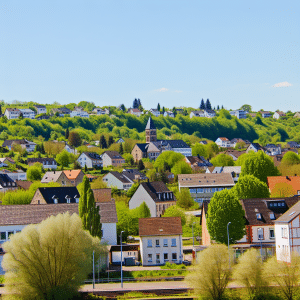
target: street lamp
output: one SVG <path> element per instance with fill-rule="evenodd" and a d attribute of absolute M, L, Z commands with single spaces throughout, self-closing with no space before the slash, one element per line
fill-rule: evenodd
<path fill-rule="evenodd" d="M 230 265 L 230 249 L 229 234 L 229 226 L 231 223 L 232 222 L 228 222 L 227 227 L 227 231 L 228 243 L 228 247 L 229 261 L 229 267 Z"/>
<path fill-rule="evenodd" d="M 194 221 L 192 224 L 192 230 L 193 244 L 193 249 L 194 247 L 194 231 L 193 227 L 195 223 Z"/>
<path fill-rule="evenodd" d="M 122 264 L 122 259 L 123 261 L 122 256 L 122 233 L 125 231 L 121 231 L 120 237 L 121 247 L 121 288 L 123 288 L 123 279 Z"/>
<path fill-rule="evenodd" d="M 262 261 L 263 261 L 262 248 L 263 233 L 263 228 L 258 228 L 258 239 L 260 242 L 260 252 Z"/>

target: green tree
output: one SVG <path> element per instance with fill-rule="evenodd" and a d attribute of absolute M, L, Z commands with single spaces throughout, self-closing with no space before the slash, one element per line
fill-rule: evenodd
<path fill-rule="evenodd" d="M 88 179 L 85 175 L 82 182 L 82 186 L 80 188 L 79 211 L 79 215 L 82 221 L 83 227 L 84 229 L 89 231 L 91 234 L 93 236 L 101 238 L 101 226 L 99 210 L 99 206 L 96 206 L 94 197 L 93 192 L 91 189 L 90 184 Z"/>
<path fill-rule="evenodd" d="M 131 187 L 127 192 L 127 197 L 131 198 L 134 194 L 138 188 L 139 187 L 139 183 L 134 183 Z"/>
<path fill-rule="evenodd" d="M 241 106 L 240 110 L 243 110 L 249 113 L 252 111 L 252 106 L 247 104 L 245 104 Z"/>
<path fill-rule="evenodd" d="M 245 213 L 240 203 L 238 198 L 235 193 L 226 189 L 219 192 L 215 192 L 209 203 L 208 207 L 207 228 L 210 235 L 211 239 L 224 244 L 227 244 L 227 224 L 231 222 L 229 229 L 230 233 L 230 244 L 232 244 L 243 237 L 245 233 L 245 222 L 244 217 Z"/>
<path fill-rule="evenodd" d="M 167 208 L 162 216 L 163 217 L 180 217 L 181 219 L 181 224 L 183 227 L 186 223 L 187 219 L 185 213 L 183 209 L 176 205 L 173 205 Z"/>
<path fill-rule="evenodd" d="M 63 151 L 56 155 L 56 160 L 58 164 L 64 167 L 68 167 L 69 163 L 70 163 L 69 152 L 65 150 L 63 150 Z"/>
<path fill-rule="evenodd" d="M 154 164 L 154 167 L 157 169 L 164 169 L 164 165 L 167 164 L 168 168 L 171 169 L 175 164 L 177 162 L 185 158 L 184 157 L 182 154 L 174 152 L 175 151 L 165 151 L 159 155 Z"/>
<path fill-rule="evenodd" d="M 2 263 L 5 270 L 5 288 L 8 294 L 4 295 L 4 299 L 22 299 L 26 300 L 43 299 L 74 299 L 81 285 L 91 271 L 92 265 L 91 257 L 94 250 L 97 259 L 106 252 L 106 247 L 100 244 L 100 240 L 91 236 L 88 232 L 82 229 L 81 222 L 79 215 L 66 213 L 50 217 L 37 225 L 29 225 L 20 232 L 10 236 L 10 240 L 2 245 L 5 252 Z"/>
<path fill-rule="evenodd" d="M 184 161 L 182 160 L 183 161 L 179 161 L 176 163 L 175 164 L 171 170 L 171 171 L 174 175 L 176 180 L 177 180 L 178 174 L 190 174 L 192 173 L 192 169 L 190 165 Z"/>
<path fill-rule="evenodd" d="M 157 109 L 159 112 L 160 110 L 160 104 L 158 102 Z"/>
<path fill-rule="evenodd" d="M 215 166 L 220 166 L 218 167 L 225 166 L 234 166 L 234 162 L 232 157 L 231 156 L 224 153 L 220 153 L 222 154 L 218 154 L 218 155 L 211 159 L 211 163 Z"/>
<path fill-rule="evenodd" d="M 79 147 L 82 143 L 81 137 L 80 137 L 79 133 L 75 131 L 71 131 L 69 134 L 68 140 L 69 144 L 73 147 Z"/>
<path fill-rule="evenodd" d="M 278 170 L 274 165 L 274 163 L 272 159 L 262 151 L 258 151 L 255 155 L 250 155 L 252 156 L 247 157 L 242 166 L 241 171 L 241 177 L 247 175 L 253 175 L 263 182 L 267 183 L 267 177 L 270 176 L 276 176 L 280 175 Z"/>
<path fill-rule="evenodd" d="M 261 181 L 256 177 L 252 175 L 246 175 L 242 177 L 241 177 L 232 189 L 237 195 L 238 199 L 260 198 L 269 198 L 270 196 L 269 188 L 268 188 L 267 184 Z"/>
<path fill-rule="evenodd" d="M 119 151 L 120 155 L 123 155 L 124 152 L 122 143 L 120 143 L 119 147 Z"/>
<path fill-rule="evenodd" d="M 224 295 L 232 273 L 232 269 L 229 263 L 228 255 L 228 250 L 226 246 L 218 244 L 216 245 L 212 245 L 206 249 L 201 252 L 199 258 L 192 271 L 188 275 L 186 279 L 191 287 L 194 288 L 194 291 L 197 296 L 205 297 L 205 299 L 211 299 L 220 300 L 225 299 Z"/>
<path fill-rule="evenodd" d="M 180 191 L 176 192 L 176 196 L 177 202 L 176 200 L 176 205 L 186 210 L 194 206 L 195 204 L 195 202 L 191 196 L 190 192 L 188 188 L 181 188 Z"/>
<path fill-rule="evenodd" d="M 146 218 L 151 217 L 151 213 L 149 208 L 145 202 L 143 202 L 138 208 L 139 212 L 138 210 L 138 218 Z"/>
<path fill-rule="evenodd" d="M 104 135 L 101 135 L 100 138 L 99 145 L 101 149 L 106 149 L 107 148 L 107 144 L 106 139 Z"/>
<path fill-rule="evenodd" d="M 202 156 L 206 158 L 208 158 L 207 147 L 202 144 L 198 143 L 196 143 L 196 144 L 192 146 L 192 155 L 194 156 L 198 156 L 196 155 Z"/>
<path fill-rule="evenodd" d="M 108 143 L 108 147 L 110 147 L 113 143 L 114 145 L 114 141 L 113 136 L 109 136 Z"/>
<path fill-rule="evenodd" d="M 43 179 L 42 178 L 42 173 L 41 168 L 40 168 L 36 166 L 32 166 L 28 168 L 26 173 L 27 175 L 27 179 L 31 181 L 35 181 Z"/>
<path fill-rule="evenodd" d="M 65 134 L 65 138 L 68 139 L 69 137 L 69 128 L 67 128 Z"/>
<path fill-rule="evenodd" d="M 296 192 L 291 185 L 285 182 L 280 182 L 282 183 L 277 183 L 272 190 L 271 197 L 276 198 L 289 197 L 293 196 L 297 194 Z"/>
<path fill-rule="evenodd" d="M 145 168 L 145 166 L 141 158 L 138 163 L 138 170 L 144 170 Z"/>
<path fill-rule="evenodd" d="M 286 165 L 289 166 L 297 164 L 300 164 L 300 159 L 298 155 L 295 152 L 289 151 L 286 153 L 285 153 L 282 159 L 281 163 Z"/>

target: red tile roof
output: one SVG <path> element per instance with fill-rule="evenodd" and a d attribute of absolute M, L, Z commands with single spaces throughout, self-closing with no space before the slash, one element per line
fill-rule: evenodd
<path fill-rule="evenodd" d="M 140 218 L 139 221 L 139 235 L 142 236 L 151 236 L 156 235 L 154 236 L 167 235 L 178 235 L 182 234 L 182 230 L 181 219 L 180 217 L 164 217 L 160 218 Z"/>
<path fill-rule="evenodd" d="M 296 193 L 299 191 L 300 191 L 300 176 L 275 176 L 271 177 L 267 177 L 267 183 L 269 188 L 272 194 L 272 191 L 277 183 L 286 183 L 292 186 L 292 187 Z"/>

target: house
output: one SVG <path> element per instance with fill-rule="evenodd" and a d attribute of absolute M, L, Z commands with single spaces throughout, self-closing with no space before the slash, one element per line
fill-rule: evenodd
<path fill-rule="evenodd" d="M 202 110 L 198 110 L 200 111 L 192 111 L 190 114 L 190 118 L 197 117 L 205 117 L 204 111 Z"/>
<path fill-rule="evenodd" d="M 241 110 L 236 110 L 234 111 L 230 111 L 230 115 L 233 116 L 237 117 L 239 119 L 246 119 L 247 115 L 247 111 Z"/>
<path fill-rule="evenodd" d="M 175 152 L 180 153 L 185 156 L 192 156 L 192 152 L 191 148 L 188 144 L 181 140 L 158 140 L 157 142 L 149 143 L 152 144 L 158 149 L 162 152 L 167 151 L 171 151 Z M 148 152 L 151 152 L 150 146 L 149 144 L 149 148 Z"/>
<path fill-rule="evenodd" d="M 235 183 L 237 182 L 241 173 L 241 166 L 222 166 L 224 167 L 219 167 L 207 168 L 206 173 L 216 174 L 220 174 L 222 173 L 227 174 L 231 174 L 232 177 Z"/>
<path fill-rule="evenodd" d="M 129 209 L 133 209 L 140 206 L 144 201 L 150 210 L 151 217 L 161 217 L 167 208 L 171 206 L 176 204 L 176 199 L 173 192 L 169 190 L 165 183 L 161 182 L 142 182 L 132 197 L 129 201 Z"/>
<path fill-rule="evenodd" d="M 116 166 L 114 167 L 121 166 L 124 164 L 125 164 L 125 159 L 116 151 L 105 151 L 102 155 L 101 157 L 103 162 L 103 167 L 112 166 Z"/>
<path fill-rule="evenodd" d="M 70 153 L 77 155 L 78 153 L 78 151 L 74 148 L 68 144 L 66 142 L 65 146 L 64 150 L 65 150 Z"/>
<path fill-rule="evenodd" d="M 70 113 L 70 117 L 80 117 L 89 118 L 89 114 L 88 113 L 84 111 L 82 107 L 75 107 L 75 109 Z"/>
<path fill-rule="evenodd" d="M 196 156 L 187 156 L 185 157 L 185 161 L 194 169 L 201 169 L 205 170 L 209 167 L 210 167 L 214 166 L 207 160 L 202 156 L 198 156 L 200 155 Z"/>
<path fill-rule="evenodd" d="M 250 143 L 249 141 L 241 139 L 242 138 L 235 138 L 230 141 L 231 143 L 231 147 L 234 147 L 232 148 L 236 147 L 236 146 L 238 143 L 244 146 L 243 147 L 243 148 L 247 146 L 245 145 L 249 145 Z"/>
<path fill-rule="evenodd" d="M 201 144 L 206 145 L 208 144 L 206 140 L 202 140 L 198 142 Z"/>
<path fill-rule="evenodd" d="M 296 112 L 294 115 L 295 118 L 300 118 L 300 112 Z"/>
<path fill-rule="evenodd" d="M 69 115 L 71 114 L 71 110 L 66 107 L 58 107 L 60 108 L 56 108 L 52 109 L 52 114 L 54 114 L 58 113 L 59 116 L 64 117 L 64 115 Z"/>
<path fill-rule="evenodd" d="M 160 115 L 160 111 L 156 109 L 151 108 L 149 111 L 151 113 L 156 117 L 159 117 Z"/>
<path fill-rule="evenodd" d="M 212 118 L 216 116 L 216 112 L 213 110 L 209 110 L 205 109 L 204 112 L 204 116 L 207 118 Z"/>
<path fill-rule="evenodd" d="M 18 119 L 20 115 L 20 113 L 21 113 L 19 109 L 15 108 L 6 108 L 5 113 L 4 111 L 4 116 L 6 116 L 8 120 L 14 119 Z"/>
<path fill-rule="evenodd" d="M 261 114 L 263 118 L 267 118 L 271 117 L 271 113 L 268 111 L 260 111 Z"/>
<path fill-rule="evenodd" d="M 123 265 L 127 266 L 128 265 L 135 265 L 136 262 L 140 260 L 140 245 L 138 244 L 133 244 L 129 243 L 131 244 L 122 244 L 122 261 Z M 109 258 L 109 262 L 113 265 L 120 265 L 121 263 L 121 245 L 113 245 L 110 247 Z M 128 263 L 130 260 L 131 264 Z"/>
<path fill-rule="evenodd" d="M 46 114 L 47 112 L 46 106 L 40 105 L 34 105 L 34 107 L 36 110 L 37 111 L 37 115 L 42 114 Z"/>
<path fill-rule="evenodd" d="M 52 204 L 73 203 L 79 203 L 79 200 L 80 196 L 78 191 L 76 187 L 47 187 L 45 188 L 38 188 L 35 193 L 30 204 L 32 205 L 37 204 Z"/>
<path fill-rule="evenodd" d="M 25 118 L 34 119 L 36 114 L 33 110 L 29 109 L 19 109 L 20 113 L 21 115 L 22 113 L 23 118 Z"/>
<path fill-rule="evenodd" d="M 33 142 L 29 141 L 26 139 L 22 139 L 20 140 L 5 140 L 3 144 L 2 143 L 2 147 L 7 147 L 11 151 L 14 144 L 19 144 L 24 149 L 28 152 L 32 152 L 34 151 L 37 144 Z"/>
<path fill-rule="evenodd" d="M 224 153 L 232 157 L 235 162 L 241 155 L 246 153 L 246 151 L 241 151 L 229 149 L 223 152 L 220 153 Z"/>
<path fill-rule="evenodd" d="M 65 170 L 64 173 L 68 179 L 70 181 L 71 185 L 76 186 L 82 182 L 83 181 L 84 173 L 80 170 Z"/>
<path fill-rule="evenodd" d="M 300 148 L 300 146 L 297 142 L 293 141 L 289 141 L 288 143 L 287 141 L 287 147 L 290 148 Z"/>
<path fill-rule="evenodd" d="M 231 174 L 227 173 L 215 174 L 209 174 L 205 173 L 203 174 L 197 173 L 199 174 L 178 174 L 178 180 L 179 190 L 182 188 L 189 188 L 191 195 L 194 199 L 194 200 L 200 204 L 205 200 L 210 200 L 215 192 L 220 191 L 224 189 L 231 189 L 235 184 Z"/>
<path fill-rule="evenodd" d="M 275 221 L 275 227 L 276 249 L 276 255 L 278 261 L 284 261 L 290 264 L 292 252 L 300 253 L 300 225 L 299 227 L 300 221 L 299 217 L 300 215 L 300 202 L 298 202 L 293 206 L 291 207 Z"/>
<path fill-rule="evenodd" d="M 6 174 L 0 174 L 0 193 L 4 193 L 8 191 L 16 190 L 18 188 L 16 183 Z"/>
<path fill-rule="evenodd" d="M 220 137 L 214 142 L 220 147 L 225 148 L 232 147 L 231 143 L 229 139 L 225 137 Z"/>
<path fill-rule="evenodd" d="M 33 182 L 24 180 L 25 181 L 21 180 L 17 180 L 14 182 L 16 182 L 18 189 L 27 190 L 29 189 Z"/>
<path fill-rule="evenodd" d="M 173 112 L 171 111 L 165 111 L 164 113 L 164 117 L 169 117 L 174 118 L 175 116 Z"/>
<path fill-rule="evenodd" d="M 62 186 L 70 186 L 72 185 L 70 181 L 66 175 L 63 171 L 49 171 L 45 173 L 41 181 L 41 183 L 45 183 L 56 182 L 60 184 Z"/>
<path fill-rule="evenodd" d="M 124 143 L 126 141 L 122 138 L 119 138 L 116 143 Z"/>
<path fill-rule="evenodd" d="M 253 118 L 255 118 L 257 114 L 258 113 L 248 113 L 249 116 Z"/>
<path fill-rule="evenodd" d="M 34 165 L 36 163 L 40 163 L 42 164 L 44 169 L 57 169 L 57 163 L 54 158 L 28 158 L 27 160 L 27 164 L 30 166 Z"/>
<path fill-rule="evenodd" d="M 105 115 L 105 110 L 104 110 L 100 108 L 94 108 L 92 112 L 93 113 L 97 114 L 98 115 Z"/>
<path fill-rule="evenodd" d="M 77 160 L 81 167 L 83 167 L 87 166 L 87 168 L 101 167 L 103 166 L 101 157 L 99 154 L 91 152 L 83 152 L 79 157 Z"/>
<path fill-rule="evenodd" d="M 148 179 L 145 174 L 141 172 L 136 169 L 123 169 L 122 174 L 131 180 L 136 182 Z"/>
<path fill-rule="evenodd" d="M 295 193 L 295 195 L 300 195 L 300 177 L 298 176 L 270 176 L 272 177 L 267 177 L 267 184 L 271 194 L 278 183 L 285 183 L 292 187 Z"/>
<path fill-rule="evenodd" d="M 5 158 L 0 158 L 0 168 L 3 167 L 7 167 L 12 164 L 15 164 L 15 161 L 9 157 L 3 157 Z"/>
<path fill-rule="evenodd" d="M 5 169 L 1 169 L 3 170 L 0 170 L 0 174 L 5 174 L 14 181 L 19 180 L 26 180 L 27 178 L 27 173 L 21 170 L 11 171 Z"/>
<path fill-rule="evenodd" d="M 246 150 L 246 153 L 249 153 L 251 151 L 258 152 L 260 150 L 264 152 L 266 152 L 266 149 L 259 144 L 257 143 L 251 143 Z"/>
<path fill-rule="evenodd" d="M 128 111 L 128 113 L 136 116 L 139 117 L 143 114 L 139 109 L 134 108 L 130 108 Z"/>
<path fill-rule="evenodd" d="M 144 266 L 163 265 L 167 262 L 181 264 L 183 260 L 182 228 L 181 223 L 181 217 L 166 217 L 164 218 L 139 218 L 139 225 L 140 249 L 141 254 L 142 262 L 143 267 Z"/>
<path fill-rule="evenodd" d="M 126 190 L 130 189 L 134 182 L 126 176 L 121 173 L 114 171 L 112 171 L 110 172 L 104 176 L 102 180 L 106 183 L 108 187 L 116 187 L 120 190 Z"/>
<path fill-rule="evenodd" d="M 279 145 L 272 144 L 268 144 L 264 147 L 266 150 L 266 154 L 273 156 L 274 155 L 280 155 L 281 153 L 281 147 L 280 143 Z"/>
<path fill-rule="evenodd" d="M 276 111 L 273 116 L 273 118 L 277 119 L 281 119 L 279 118 L 286 116 L 286 114 L 282 112 L 278 111 L 279 112 Z"/>

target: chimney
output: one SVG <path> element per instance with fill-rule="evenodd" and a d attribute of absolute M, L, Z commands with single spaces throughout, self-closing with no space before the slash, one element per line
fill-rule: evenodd
<path fill-rule="evenodd" d="M 286 179 L 289 180 L 290 180 L 289 176 L 286 176 Z"/>

